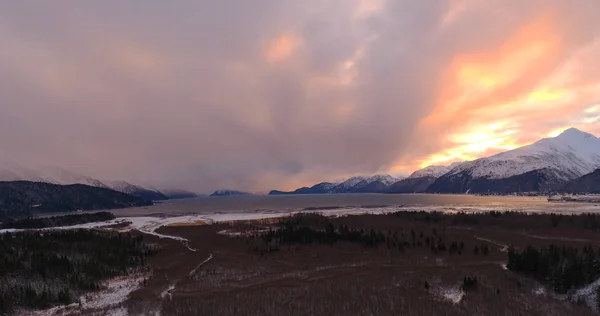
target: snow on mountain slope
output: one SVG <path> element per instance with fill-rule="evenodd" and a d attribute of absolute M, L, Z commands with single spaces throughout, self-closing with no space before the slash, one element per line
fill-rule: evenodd
<path fill-rule="evenodd" d="M 314 186 L 312 187 L 314 187 L 318 186 L 324 190 L 329 190 L 339 185 L 339 183 L 323 182 L 324 183 L 320 183 Z"/>
<path fill-rule="evenodd" d="M 2 162 L 0 169 L 0 181 L 18 181 L 22 180 L 26 181 L 43 182 L 66 185 L 67 184 L 83 184 L 98 187 L 106 188 L 107 186 L 100 181 L 91 177 L 65 170 L 60 168 L 50 167 L 35 169 L 26 168 L 13 163 Z"/>
<path fill-rule="evenodd" d="M 153 188 L 147 188 L 136 185 L 123 181 L 112 181 L 107 183 L 110 188 L 116 191 L 140 197 L 151 201 L 166 200 L 169 198 L 161 192 Z"/>
<path fill-rule="evenodd" d="M 109 188 L 104 183 L 97 179 L 60 168 L 48 168 L 40 172 L 48 179 L 47 182 L 66 185 L 67 184 L 82 184 L 91 186 L 105 188 Z"/>
<path fill-rule="evenodd" d="M 338 185 L 337 184 L 336 188 L 341 189 L 349 189 L 353 187 L 359 183 L 366 180 L 367 179 L 366 177 L 358 176 L 354 176 L 344 181 Z"/>
<path fill-rule="evenodd" d="M 456 174 L 469 170 L 473 179 L 481 178 L 492 179 L 502 179 L 526 173 L 535 170 L 545 169 L 554 172 L 559 180 L 570 180 L 591 172 L 600 167 L 600 139 L 591 134 L 583 132 L 574 128 L 570 128 L 555 138 L 546 138 L 527 146 L 508 151 L 489 157 L 463 163 L 450 170 L 449 175 Z"/>
<path fill-rule="evenodd" d="M 131 184 L 125 181 L 111 181 L 106 184 L 112 189 L 116 191 L 117 191 L 130 194 L 130 193 L 135 192 L 140 189 L 142 189 L 141 187 Z"/>
<path fill-rule="evenodd" d="M 375 175 L 371 177 L 369 177 L 365 180 L 369 183 L 372 183 L 378 181 L 379 181 L 388 186 L 402 179 L 398 178 L 396 178 L 389 175 L 378 174 L 380 175 Z"/>
<path fill-rule="evenodd" d="M 10 164 L 3 163 L 0 169 L 0 181 L 17 181 L 22 180 L 38 182 L 43 182 L 47 179 L 42 175 L 35 171 Z"/>
<path fill-rule="evenodd" d="M 389 175 L 378 174 L 373 176 L 356 176 L 352 177 L 347 180 L 336 186 L 338 190 L 343 188 L 344 189 L 350 189 L 354 187 L 360 183 L 366 184 L 370 184 L 374 182 L 379 181 L 388 186 L 400 180 Z"/>
<path fill-rule="evenodd" d="M 451 170 L 449 166 L 429 166 L 422 169 L 418 170 L 411 174 L 408 178 L 411 179 L 426 177 L 439 177 L 444 174 Z"/>

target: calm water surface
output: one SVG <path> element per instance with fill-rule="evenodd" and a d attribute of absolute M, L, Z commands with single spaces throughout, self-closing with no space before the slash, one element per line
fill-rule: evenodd
<path fill-rule="evenodd" d="M 487 210 L 516 210 L 566 212 L 600 211 L 600 206 L 591 204 L 571 203 L 549 203 L 545 197 L 480 196 L 466 195 L 416 194 L 400 194 L 396 195 L 380 194 L 334 194 L 330 195 L 300 195 L 278 196 L 240 196 L 218 197 L 202 197 L 190 199 L 172 200 L 149 207 L 125 209 L 115 211 L 116 216 L 134 216 L 164 214 L 169 215 L 197 214 L 232 213 L 261 212 L 285 212 L 317 208 L 339 208 L 350 209 L 387 208 L 391 211 L 402 209 L 435 209 L 439 207 L 442 211 L 446 209 L 453 210 L 476 209 Z"/>

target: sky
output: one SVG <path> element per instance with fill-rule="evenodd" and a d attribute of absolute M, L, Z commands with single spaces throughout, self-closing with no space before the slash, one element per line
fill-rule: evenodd
<path fill-rule="evenodd" d="M 600 136 L 600 2 L 596 0 L 410 0 L 338 0 L 116 1 L 44 1 L 24 0 L 0 2 L 0 160 L 27 166 L 57 166 L 105 180 L 122 180 L 164 188 L 176 188 L 204 192 L 225 188 L 262 192 L 272 189 L 287 189 L 358 174 L 409 173 L 422 167 L 474 159 L 527 144 L 573 126 Z"/>

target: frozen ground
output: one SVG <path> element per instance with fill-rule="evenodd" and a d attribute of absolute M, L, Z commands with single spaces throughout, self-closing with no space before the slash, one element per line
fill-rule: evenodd
<path fill-rule="evenodd" d="M 457 304 L 461 302 L 462 299 L 465 294 L 463 290 L 457 287 L 453 287 L 449 288 L 442 287 L 433 292 L 438 295 L 445 300 L 452 302 L 453 304 Z"/>
<path fill-rule="evenodd" d="M 127 309 L 122 304 L 128 297 L 130 293 L 140 288 L 140 287 L 147 275 L 135 275 L 133 276 L 115 278 L 104 283 L 105 288 L 100 291 L 87 294 L 80 297 L 80 303 L 76 303 L 66 306 L 59 306 L 44 310 L 38 311 L 24 311 L 20 315 L 35 316 L 57 316 L 82 315 L 95 314 L 111 316 L 124 316 L 128 315 Z"/>
<path fill-rule="evenodd" d="M 577 302 L 583 301 L 588 307 L 597 312 L 599 311 L 598 306 L 597 297 L 596 293 L 600 287 L 600 278 L 594 282 L 582 288 L 575 291 L 571 298 L 572 301 Z"/>

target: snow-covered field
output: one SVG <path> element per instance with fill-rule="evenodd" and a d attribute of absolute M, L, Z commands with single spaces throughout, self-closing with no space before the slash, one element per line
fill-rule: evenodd
<path fill-rule="evenodd" d="M 463 290 L 458 287 L 441 287 L 434 291 L 434 293 L 438 295 L 445 300 L 446 300 L 454 304 L 456 304 L 460 303 L 462 299 L 465 294 Z"/>
<path fill-rule="evenodd" d="M 27 312 L 22 312 L 21 315 L 34 316 L 52 316 L 83 315 L 98 313 L 102 315 L 113 316 L 124 316 L 128 315 L 127 309 L 122 304 L 128 298 L 129 294 L 140 288 L 143 281 L 149 275 L 135 275 L 133 276 L 121 277 L 110 280 L 104 283 L 105 288 L 103 290 L 84 295 L 80 297 L 80 303 L 76 303 L 66 306 L 59 306 L 44 310 Z"/>

